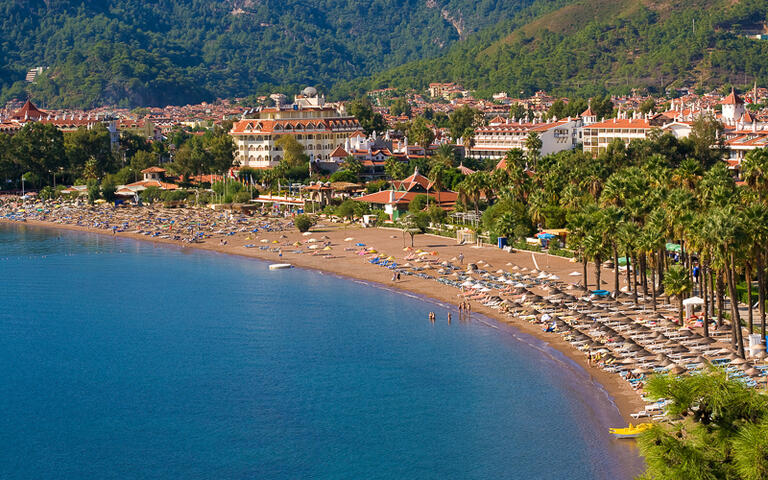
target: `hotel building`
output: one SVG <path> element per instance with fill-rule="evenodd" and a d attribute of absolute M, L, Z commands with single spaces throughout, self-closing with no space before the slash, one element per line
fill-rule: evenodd
<path fill-rule="evenodd" d="M 299 143 L 303 145 L 310 160 L 321 164 L 331 162 L 331 155 L 337 147 L 344 146 L 348 136 L 352 133 L 362 129 L 357 119 L 345 113 L 343 107 L 325 103 L 324 97 L 318 95 L 314 88 L 309 87 L 304 89 L 301 95 L 297 95 L 293 104 L 285 105 L 279 103 L 274 107 L 264 108 L 256 112 L 254 118 L 245 118 L 235 123 L 230 131 L 236 146 L 235 163 L 243 167 L 260 168 L 276 167 L 283 157 L 282 151 L 276 142 L 283 135 L 293 135 Z"/>

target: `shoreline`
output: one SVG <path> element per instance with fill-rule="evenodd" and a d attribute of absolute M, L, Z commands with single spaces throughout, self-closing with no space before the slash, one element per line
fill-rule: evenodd
<path fill-rule="evenodd" d="M 27 225 L 44 228 L 60 229 L 147 241 L 153 243 L 253 258 L 274 263 L 290 263 L 295 267 L 314 270 L 344 278 L 360 281 L 401 294 L 414 295 L 444 305 L 445 311 L 438 314 L 442 322 L 447 312 L 459 317 L 456 308 L 457 292 L 453 287 L 435 288 L 435 282 L 405 275 L 400 282 L 392 283 L 389 270 L 368 264 L 364 257 L 351 254 L 329 257 L 294 253 L 285 250 L 282 257 L 271 251 L 244 247 L 251 237 L 242 232 L 228 238 L 228 244 L 216 244 L 212 239 L 193 244 L 127 232 L 113 232 L 98 228 L 29 219 L 22 223 L 2 218 L 0 222 L 10 225 Z M 583 371 L 588 383 L 585 388 L 594 389 L 597 383 L 609 399 L 627 423 L 635 421 L 629 415 L 641 409 L 645 406 L 638 393 L 617 375 L 589 365 L 583 353 L 575 349 L 559 335 L 542 333 L 541 326 L 509 317 L 496 310 L 473 301 L 471 310 L 491 320 L 502 330 L 510 329 L 532 337 L 558 352 Z M 537 265 L 531 252 L 508 253 L 492 247 L 475 248 L 455 245 L 448 238 L 426 234 L 417 236 L 415 248 L 439 248 L 445 255 L 451 255 L 450 250 L 460 250 L 467 258 L 467 263 L 473 262 L 478 255 L 496 264 L 505 259 L 516 265 L 527 263 Z M 389 243 L 388 247 L 381 250 L 390 250 L 399 242 L 400 236 L 390 229 L 326 226 L 313 227 L 312 235 L 334 234 L 364 239 L 378 248 L 380 243 Z M 290 237 L 286 243 L 303 237 L 296 229 L 292 231 L 260 233 L 259 238 L 275 241 L 280 237 Z M 568 263 L 566 259 L 540 254 L 546 258 L 548 270 L 551 262 Z M 332 241 L 335 249 L 343 247 L 335 237 Z M 529 253 L 533 260 L 526 261 Z M 393 236 L 398 241 L 392 242 Z"/>

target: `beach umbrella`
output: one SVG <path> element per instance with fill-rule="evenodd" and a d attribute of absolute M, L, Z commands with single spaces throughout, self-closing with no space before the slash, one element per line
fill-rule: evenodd
<path fill-rule="evenodd" d="M 670 373 L 677 375 L 687 372 L 686 368 L 676 364 L 674 364 L 669 370 Z"/>
<path fill-rule="evenodd" d="M 743 365 L 747 363 L 747 360 L 746 360 L 742 358 L 738 357 L 735 359 L 731 360 L 730 364 L 733 365 Z"/>

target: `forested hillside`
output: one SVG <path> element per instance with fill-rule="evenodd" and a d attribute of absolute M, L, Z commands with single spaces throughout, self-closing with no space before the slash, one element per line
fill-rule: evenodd
<path fill-rule="evenodd" d="M 280 90 L 295 90 L 298 86 L 313 85 L 326 89 L 336 82 L 364 76 L 411 61 L 440 55 L 459 40 L 512 15 L 535 0 L 213 0 L 0 0 L 0 19 L 3 35 L 0 45 L 0 101 L 30 95 L 44 107 L 85 107 L 106 104 L 133 106 L 176 104 Z M 49 67 L 32 86 L 23 81 L 28 70 L 37 66 Z"/>
<path fill-rule="evenodd" d="M 768 83 L 768 41 L 748 38 L 746 34 L 764 31 L 768 0 L 578 0 L 551 11 L 522 26 L 519 22 L 504 22 L 451 48 L 449 52 L 437 58 L 412 62 L 367 78 L 339 85 L 336 92 L 347 97 L 368 89 L 386 86 L 399 87 L 424 87 L 430 81 L 455 81 L 486 94 L 496 91 L 506 91 L 513 95 L 523 92 L 530 94 L 539 89 L 565 94 L 595 95 L 607 92 L 620 93 L 635 87 L 646 87 L 655 92 L 677 85 L 688 84 L 709 88 L 730 84 Z"/>

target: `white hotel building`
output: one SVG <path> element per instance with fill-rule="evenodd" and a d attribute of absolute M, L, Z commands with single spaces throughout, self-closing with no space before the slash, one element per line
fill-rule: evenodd
<path fill-rule="evenodd" d="M 293 104 L 260 109 L 253 118 L 243 119 L 235 123 L 230 133 L 236 145 L 235 162 L 241 166 L 261 169 L 275 167 L 283 158 L 281 148 L 274 143 L 283 135 L 293 135 L 303 146 L 311 161 L 317 162 L 321 165 L 332 162 L 331 155 L 337 147 L 344 145 L 351 133 L 359 131 L 361 127 L 357 119 L 346 114 L 343 108 L 325 103 L 324 97 L 318 95 L 314 88 L 310 87 L 304 89 L 301 95 L 297 95 Z"/>
<path fill-rule="evenodd" d="M 546 155 L 564 150 L 573 149 L 581 140 L 581 127 L 582 123 L 581 118 L 557 120 L 545 123 L 541 122 L 518 122 L 496 117 L 486 126 L 475 129 L 475 141 L 468 154 L 471 158 L 484 158 L 499 159 L 504 157 L 509 150 L 514 149 L 526 150 L 525 143 L 529 134 L 533 132 L 537 133 L 542 143 L 541 155 Z"/>

